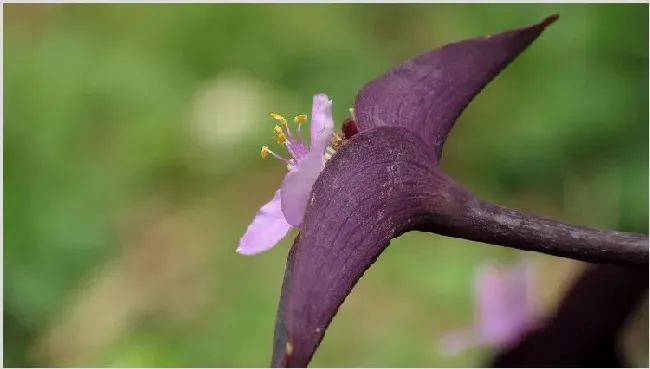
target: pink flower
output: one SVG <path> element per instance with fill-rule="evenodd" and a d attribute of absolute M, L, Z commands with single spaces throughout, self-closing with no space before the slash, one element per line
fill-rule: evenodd
<path fill-rule="evenodd" d="M 313 97 L 312 114 L 310 132 L 311 141 L 309 146 L 303 141 L 300 129 L 303 122 L 308 119 L 306 115 L 295 116 L 294 121 L 297 125 L 296 136 L 292 133 L 285 118 L 277 114 L 270 115 L 280 122 L 274 129 L 278 143 L 285 145 L 291 157 L 287 159 L 270 150 L 266 145 L 262 147 L 261 154 L 264 158 L 269 154 L 286 163 L 288 171 L 280 188 L 276 191 L 272 200 L 261 207 L 239 242 L 237 252 L 244 255 L 253 255 L 268 250 L 278 243 L 289 231 L 292 227 L 299 227 L 302 221 L 312 187 L 324 167 L 329 143 L 333 135 L 334 124 L 332 114 L 332 101 L 324 94 L 318 94 Z"/>
<path fill-rule="evenodd" d="M 473 347 L 482 346 L 505 347 L 515 342 L 525 333 L 533 327 L 537 317 L 537 313 L 533 294 L 534 288 L 533 266 L 525 262 L 509 266 L 499 266 L 491 264 L 482 265 L 479 269 L 476 277 L 475 294 L 476 305 L 474 326 L 447 333 L 442 340 L 442 351 L 448 355 L 452 355 Z"/>

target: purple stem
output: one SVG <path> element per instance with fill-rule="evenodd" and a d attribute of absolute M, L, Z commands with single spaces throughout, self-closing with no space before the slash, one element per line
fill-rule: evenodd
<path fill-rule="evenodd" d="M 532 251 L 589 262 L 637 265 L 648 265 L 648 235 L 591 228 L 564 223 L 523 212 L 483 202 L 473 197 L 467 201 L 462 216 L 454 218 L 447 231 L 438 232 L 447 236 L 457 237 L 485 243 L 510 247 L 526 251 Z M 429 223 L 423 229 L 437 230 L 437 224 Z"/>

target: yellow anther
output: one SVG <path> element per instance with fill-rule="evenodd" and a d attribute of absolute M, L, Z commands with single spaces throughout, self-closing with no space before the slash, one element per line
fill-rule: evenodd
<path fill-rule="evenodd" d="M 276 137 L 278 144 L 284 145 L 286 142 L 286 136 L 282 133 L 278 134 L 277 133 Z"/>
<path fill-rule="evenodd" d="M 305 114 L 301 114 L 295 117 L 294 118 L 294 122 L 298 124 L 299 125 L 301 124 L 308 119 L 308 116 Z"/>
<path fill-rule="evenodd" d="M 267 146 L 262 146 L 261 151 L 260 153 L 262 158 L 266 158 L 270 151 L 269 150 Z"/>
<path fill-rule="evenodd" d="M 286 141 L 286 136 L 282 130 L 280 126 L 276 125 L 274 128 L 274 132 L 276 136 L 277 142 L 280 144 L 284 144 Z"/>
<path fill-rule="evenodd" d="M 275 113 L 271 113 L 270 115 L 272 118 L 277 120 L 281 122 L 283 126 L 287 127 L 287 122 L 285 118 L 284 117 L 280 115 Z"/>

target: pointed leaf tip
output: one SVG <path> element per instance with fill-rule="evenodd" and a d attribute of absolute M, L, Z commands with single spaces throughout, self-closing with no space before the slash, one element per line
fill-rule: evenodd
<path fill-rule="evenodd" d="M 445 45 L 437 49 L 426 52 L 406 61 L 366 84 L 358 94 L 355 103 L 355 110 L 358 128 L 362 131 L 383 126 L 403 127 L 415 133 L 428 145 L 435 148 L 436 155 L 439 159 L 442 154 L 442 147 L 453 125 L 464 109 L 478 93 L 539 36 L 543 30 L 558 19 L 559 15 L 551 15 L 539 23 L 528 27 L 503 32 L 492 36 L 475 38 Z"/>
<path fill-rule="evenodd" d="M 559 14 L 552 14 L 543 20 L 539 25 L 544 28 L 549 26 L 559 19 Z"/>

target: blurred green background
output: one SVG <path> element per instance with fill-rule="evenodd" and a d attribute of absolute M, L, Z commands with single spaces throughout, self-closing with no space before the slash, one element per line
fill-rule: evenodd
<path fill-rule="evenodd" d="M 4 360 L 8 366 L 265 366 L 269 363 L 275 314 L 290 237 L 269 252 L 248 258 L 234 253 L 237 243 L 259 206 L 270 199 L 286 169 L 273 160 L 261 161 L 259 147 L 273 143 L 271 111 L 291 116 L 309 112 L 312 94 L 325 91 L 333 99 L 336 119 L 340 124 L 361 85 L 405 58 L 449 42 L 531 24 L 554 12 L 562 17 L 476 99 L 459 120 L 446 145 L 443 167 L 485 200 L 582 225 L 630 231 L 648 232 L 648 5 L 525 5 L 229 4 L 181 5 L 9 5 L 4 6 Z M 426 234 L 407 234 L 394 242 L 361 281 L 340 310 L 313 361 L 313 366 L 482 366 L 489 351 L 481 348 L 452 358 L 441 355 L 436 342 L 444 331 L 472 324 L 472 277 L 477 264 L 486 260 L 512 261 L 522 254 L 502 248 Z M 551 309 L 582 264 L 541 255 L 531 255 L 540 266 L 539 293 L 545 307 Z M 647 306 L 626 332 L 625 349 L 641 366 L 648 363 Z"/>

